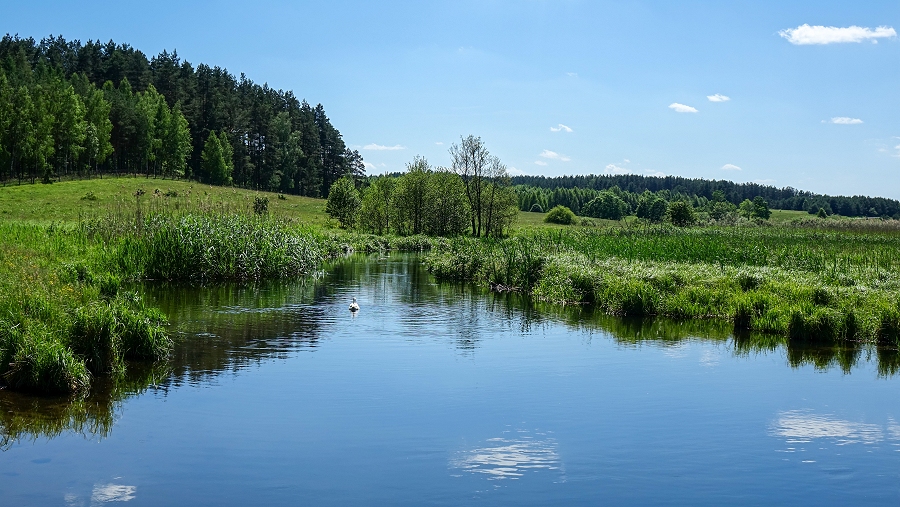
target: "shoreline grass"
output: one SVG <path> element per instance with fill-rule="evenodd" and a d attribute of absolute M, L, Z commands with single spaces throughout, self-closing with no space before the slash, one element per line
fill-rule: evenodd
<path fill-rule="evenodd" d="M 610 230 L 534 232 L 501 240 L 457 239 L 431 253 L 426 259 L 429 270 L 439 278 L 515 287 L 538 300 L 562 304 L 584 304 L 618 316 L 664 316 L 679 319 L 718 319 L 728 321 L 738 330 L 752 330 L 821 343 L 855 340 L 896 344 L 900 333 L 900 234 L 834 232 L 780 227 L 678 229 L 669 226 Z"/>

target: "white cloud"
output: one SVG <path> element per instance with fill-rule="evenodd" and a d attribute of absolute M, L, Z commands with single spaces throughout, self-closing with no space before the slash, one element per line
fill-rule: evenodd
<path fill-rule="evenodd" d="M 507 171 L 510 176 L 519 176 L 526 175 L 526 173 L 525 172 L 514 167 L 509 167 L 508 166 Z"/>
<path fill-rule="evenodd" d="M 770 185 L 774 184 L 777 180 L 773 179 L 756 179 L 758 180 L 754 180 L 751 182 L 756 183 L 762 185 Z"/>
<path fill-rule="evenodd" d="M 547 166 L 547 163 L 543 161 L 537 160 L 534 162 L 536 165 L 543 166 Z"/>
<path fill-rule="evenodd" d="M 712 102 L 722 102 L 731 101 L 730 97 L 724 95 L 718 94 L 713 95 L 707 96 L 708 100 Z"/>
<path fill-rule="evenodd" d="M 698 111 L 696 108 L 682 104 L 678 103 L 671 103 L 668 107 L 674 110 L 679 113 L 697 113 Z"/>
<path fill-rule="evenodd" d="M 873 30 L 867 27 L 852 26 L 844 28 L 831 26 L 812 26 L 806 24 L 796 27 L 779 31 L 778 34 L 794 45 L 819 45 L 837 43 L 858 43 L 868 39 L 877 44 L 877 38 L 892 38 L 898 35 L 892 27 L 882 26 L 878 27 Z"/>
<path fill-rule="evenodd" d="M 730 164 L 726 164 L 721 167 L 722 170 L 735 171 L 742 171 L 741 167 L 728 163 Z"/>
<path fill-rule="evenodd" d="M 376 168 L 375 164 L 368 162 L 364 161 L 364 166 L 367 172 L 368 171 L 372 171 L 376 170 Z"/>
<path fill-rule="evenodd" d="M 563 131 L 569 133 L 573 132 L 573 129 L 565 125 L 560 123 L 557 127 L 550 127 L 550 130 L 554 132 L 558 132 Z"/>
<path fill-rule="evenodd" d="M 571 158 L 567 156 L 545 149 L 538 156 L 549 159 L 559 160 L 565 162 L 571 161 Z"/>
<path fill-rule="evenodd" d="M 400 145 L 388 146 L 382 145 L 371 143 L 362 147 L 365 150 L 388 151 L 404 150 L 406 147 Z"/>
<path fill-rule="evenodd" d="M 846 125 L 853 125 L 865 123 L 860 119 L 856 118 L 844 117 L 833 117 L 829 122 L 833 124 Z"/>
<path fill-rule="evenodd" d="M 578 73 L 572 72 L 567 72 L 567 76 L 572 77 L 578 78 Z"/>
<path fill-rule="evenodd" d="M 443 142 L 435 142 L 435 145 L 439 145 L 440 146 L 444 144 Z"/>
<path fill-rule="evenodd" d="M 629 162 L 626 158 L 624 165 L 608 164 L 604 169 L 604 174 L 612 175 L 639 174 L 648 176 L 665 177 L 665 173 L 659 171 L 647 169 L 643 170 L 633 170 L 623 166 Z"/>

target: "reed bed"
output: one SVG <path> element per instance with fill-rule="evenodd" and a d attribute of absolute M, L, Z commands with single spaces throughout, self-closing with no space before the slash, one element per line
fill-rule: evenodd
<path fill-rule="evenodd" d="M 500 240 L 459 238 L 434 251 L 425 262 L 438 278 L 474 281 L 522 290 L 540 300 L 566 304 L 588 304 L 610 314 L 633 316 L 661 315 L 682 319 L 712 318 L 729 320 L 735 329 L 763 331 L 799 340 L 825 341 L 860 340 L 896 344 L 900 331 L 900 234 L 817 230 L 789 227 L 749 227 L 681 229 L 670 227 L 637 227 L 582 231 L 548 230 Z"/>
<path fill-rule="evenodd" d="M 202 210 L 142 211 L 139 207 L 135 213 L 113 213 L 98 219 L 83 219 L 76 224 L 56 225 L 0 224 L 0 382 L 14 389 L 47 393 L 69 393 L 87 389 L 96 375 L 122 376 L 128 361 L 165 359 L 173 344 L 165 329 L 165 317 L 156 309 L 146 307 L 136 294 L 120 290 L 123 283 L 150 279 L 219 281 L 224 280 L 255 280 L 300 277 L 313 271 L 327 258 L 343 254 L 351 249 L 340 236 L 285 221 L 248 213 L 225 215 Z"/>

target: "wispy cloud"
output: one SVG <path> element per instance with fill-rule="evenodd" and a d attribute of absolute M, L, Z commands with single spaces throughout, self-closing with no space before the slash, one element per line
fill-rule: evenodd
<path fill-rule="evenodd" d="M 542 166 L 546 166 L 549 165 L 545 162 L 540 160 L 536 160 L 534 163 L 537 165 Z"/>
<path fill-rule="evenodd" d="M 751 182 L 756 183 L 762 185 L 770 185 L 774 184 L 777 180 L 773 179 L 756 179 Z"/>
<path fill-rule="evenodd" d="M 604 169 L 604 174 L 612 175 L 639 174 L 649 176 L 653 176 L 662 177 L 666 176 L 665 173 L 659 171 L 647 169 L 641 170 L 634 170 L 625 166 L 629 161 L 626 159 L 622 165 L 616 164 L 608 164 Z"/>
<path fill-rule="evenodd" d="M 550 127 L 550 130 L 554 132 L 558 132 L 563 131 L 569 133 L 573 132 L 573 129 L 565 125 L 560 123 L 557 127 Z"/>
<path fill-rule="evenodd" d="M 728 163 L 730 164 L 726 164 L 721 167 L 722 170 L 733 171 L 740 171 L 743 169 L 742 168 L 736 165 L 732 164 Z"/>
<path fill-rule="evenodd" d="M 832 124 L 845 125 L 853 125 L 865 123 L 860 119 L 856 118 L 844 117 L 834 117 L 827 121 Z"/>
<path fill-rule="evenodd" d="M 549 159 L 559 160 L 565 162 L 571 161 L 571 158 L 567 156 L 545 149 L 538 156 Z"/>
<path fill-rule="evenodd" d="M 440 146 L 444 144 L 443 142 L 435 142 L 435 146 L 436 145 Z"/>
<path fill-rule="evenodd" d="M 712 102 L 722 102 L 731 101 L 730 97 L 720 94 L 716 94 L 708 96 L 707 95 L 708 100 Z"/>
<path fill-rule="evenodd" d="M 526 175 L 525 171 L 520 170 L 515 167 L 508 167 L 507 169 L 507 173 L 511 176 L 519 176 Z"/>
<path fill-rule="evenodd" d="M 678 103 L 671 103 L 668 107 L 679 113 L 697 113 L 698 111 L 696 108 L 686 105 Z"/>
<path fill-rule="evenodd" d="M 572 77 L 578 78 L 578 73 L 572 72 L 566 72 L 567 76 Z"/>
<path fill-rule="evenodd" d="M 364 150 L 389 151 L 403 150 L 407 148 L 400 145 L 388 146 L 373 143 L 363 146 Z"/>
<path fill-rule="evenodd" d="M 812 26 L 806 24 L 796 27 L 779 31 L 778 34 L 794 45 L 820 45 L 838 43 L 859 43 L 868 39 L 877 44 L 877 38 L 892 38 L 897 36 L 897 32 L 892 27 L 880 26 L 874 29 L 856 26 L 845 27 L 823 26 Z"/>

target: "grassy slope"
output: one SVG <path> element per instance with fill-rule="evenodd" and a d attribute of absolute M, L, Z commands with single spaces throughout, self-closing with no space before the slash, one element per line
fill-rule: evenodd
<path fill-rule="evenodd" d="M 324 200 L 287 195 L 281 201 L 276 193 L 212 186 L 187 181 L 155 179 L 142 177 L 114 177 L 101 179 L 66 181 L 49 185 L 37 184 L 10 185 L 0 188 L 0 220 L 36 223 L 61 222 L 73 222 L 84 216 L 101 216 L 111 212 L 134 209 L 136 189 L 142 189 L 147 193 L 141 198 L 144 205 L 170 208 L 202 206 L 219 206 L 230 210 L 243 212 L 251 209 L 255 196 L 268 197 L 270 214 L 278 218 L 288 218 L 299 222 L 311 224 L 324 224 L 327 220 Z M 167 197 L 163 194 L 170 190 L 177 192 L 179 197 Z M 97 200 L 81 199 L 91 191 Z M 155 192 L 156 188 L 160 190 L 159 196 Z"/>

